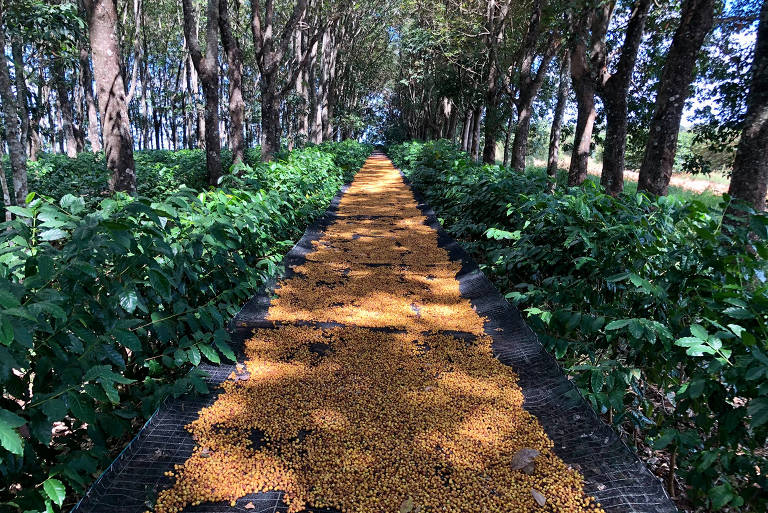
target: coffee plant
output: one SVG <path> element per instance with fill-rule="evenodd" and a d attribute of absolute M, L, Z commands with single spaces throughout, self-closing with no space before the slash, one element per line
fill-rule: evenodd
<path fill-rule="evenodd" d="M 204 377 L 197 367 L 204 360 L 215 364 L 234 357 L 225 326 L 244 302 L 276 271 L 281 257 L 309 224 L 320 215 L 343 183 L 349 180 L 371 151 L 368 146 L 346 142 L 298 150 L 268 164 L 240 165 L 239 176 L 227 176 L 219 189 L 201 190 L 174 185 L 174 192 L 152 198 L 117 195 L 97 201 L 66 193 L 57 200 L 31 193 L 27 207 L 7 207 L 16 218 L 0 226 L 0 472 L 3 484 L 0 494 L 0 511 L 59 511 L 70 506 L 165 397 L 193 391 L 207 393 Z M 180 161 L 195 155 L 191 152 L 166 153 L 169 160 Z"/>
<path fill-rule="evenodd" d="M 519 175 L 503 167 L 476 164 L 446 141 L 409 143 L 389 148 L 389 155 L 432 205 L 445 228 L 471 251 L 489 277 L 521 309 L 547 349 L 557 357 L 593 408 L 616 427 L 629 443 L 663 451 L 674 478 L 681 481 L 689 500 L 700 510 L 765 511 L 768 506 L 767 452 L 768 414 L 768 214 L 753 214 L 748 225 L 723 214 L 728 197 L 719 208 L 666 196 L 653 200 L 643 195 L 628 194 L 613 198 L 589 180 L 581 188 L 559 188 L 549 194 L 545 175 L 534 172 Z"/>

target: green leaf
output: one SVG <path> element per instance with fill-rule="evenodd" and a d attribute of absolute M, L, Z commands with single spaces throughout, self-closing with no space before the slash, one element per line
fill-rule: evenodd
<path fill-rule="evenodd" d="M 66 489 L 63 483 L 57 479 L 49 478 L 43 483 L 43 487 L 48 497 L 55 503 L 60 507 L 63 503 L 66 496 Z"/>
<path fill-rule="evenodd" d="M 758 397 L 751 400 L 748 407 L 748 413 L 751 417 L 751 424 L 754 429 L 768 422 L 768 397 Z"/>
<path fill-rule="evenodd" d="M 131 290 L 125 291 L 125 290 L 120 293 L 119 297 L 120 305 L 127 313 L 132 314 L 135 310 L 138 305 L 138 296 L 135 290 Z"/>
<path fill-rule="evenodd" d="M 66 194 L 61 198 L 59 203 L 62 209 L 66 210 L 73 214 L 77 214 L 81 212 L 85 209 L 85 202 L 83 198 L 78 196 L 74 196 L 71 194 Z"/>
<path fill-rule="evenodd" d="M 41 232 L 40 236 L 40 240 L 47 241 L 52 241 L 59 240 L 64 238 L 68 235 L 65 231 L 58 228 L 54 228 Z"/>
<path fill-rule="evenodd" d="M 695 324 L 690 327 L 690 330 L 693 336 L 698 338 L 702 340 L 707 340 L 709 335 L 706 329 L 701 326 L 697 324 Z"/>
<path fill-rule="evenodd" d="M 7 410 L 0 409 L 0 445 L 11 453 L 19 455 L 23 454 L 23 443 L 22 439 L 15 429 L 21 426 L 25 423 L 24 419 Z"/>
<path fill-rule="evenodd" d="M 630 324 L 633 319 L 622 319 L 620 320 L 616 320 L 612 321 L 605 326 L 605 330 L 617 330 L 622 328 Z"/>
<path fill-rule="evenodd" d="M 217 364 L 220 363 L 220 358 L 217 352 L 212 348 L 206 344 L 197 344 L 197 346 L 204 356 L 210 361 Z"/>
<path fill-rule="evenodd" d="M 753 314 L 744 308 L 736 307 L 730 307 L 723 310 L 723 313 L 733 318 L 738 319 L 751 319 L 755 316 Z"/>

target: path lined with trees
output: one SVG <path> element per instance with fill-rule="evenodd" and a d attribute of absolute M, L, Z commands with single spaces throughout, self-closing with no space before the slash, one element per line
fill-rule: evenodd
<path fill-rule="evenodd" d="M 0 475 L 12 485 L 0 489 L 0 508 L 37 513 L 67 509 L 165 395 L 205 389 L 198 364 L 232 356 L 225 327 L 239 301 L 277 272 L 279 257 L 362 163 L 373 147 L 358 141 L 383 144 L 446 215 L 447 226 L 516 302 L 595 407 L 651 465 L 682 509 L 762 511 L 766 506 L 768 413 L 766 194 L 768 187 L 768 0 L 195 0 L 0 0 L 0 182 L 4 221 L 0 237 Z M 728 183 L 727 197 L 686 196 L 669 183 L 680 172 L 720 174 Z M 637 171 L 637 189 L 624 190 L 626 169 Z M 590 165 L 600 167 L 599 184 L 587 175 Z M 557 168 L 562 156 L 568 156 L 568 169 Z"/>

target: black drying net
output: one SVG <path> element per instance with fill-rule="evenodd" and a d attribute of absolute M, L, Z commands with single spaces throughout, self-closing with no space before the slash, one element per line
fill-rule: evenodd
<path fill-rule="evenodd" d="M 585 492 L 598 500 L 607 512 L 670 513 L 677 511 L 658 480 L 607 425 L 602 422 L 563 373 L 555 360 L 547 353 L 514 306 L 509 305 L 460 245 L 442 230 L 433 212 L 415 193 L 427 224 L 438 232 L 439 244 L 463 267 L 457 276 L 462 296 L 470 299 L 478 314 L 489 318 L 484 330 L 493 338 L 494 355 L 516 370 L 525 399 L 525 408 L 537 417 L 554 444 L 556 454 L 564 461 L 580 470 L 585 478 Z M 235 369 L 234 363 L 217 366 L 202 365 L 209 374 L 209 386 L 215 391 L 204 397 L 187 396 L 166 400 L 119 456 L 92 486 L 74 509 L 72 513 L 140 513 L 151 509 L 159 492 L 172 485 L 172 480 L 163 474 L 177 464 L 184 464 L 196 444 L 183 426 L 197 418 L 198 411 L 216 401 L 218 387 Z M 272 281 L 247 302 L 231 324 L 234 347 L 240 361 L 243 356 L 243 343 L 254 328 L 276 326 L 265 319 L 276 280 Z M 274 513 L 288 511 L 280 492 L 265 492 L 241 497 L 233 507 L 227 502 L 207 503 L 184 510 L 199 513 L 247 512 L 252 513 Z M 292 276 L 291 267 L 303 263 L 306 255 L 313 250 L 312 241 L 319 239 L 327 226 L 335 220 L 341 197 L 346 190 L 346 185 L 334 199 L 324 216 L 307 229 L 304 235 L 283 260 L 285 271 L 282 278 Z M 334 513 L 329 510 L 311 509 L 307 513 Z"/>

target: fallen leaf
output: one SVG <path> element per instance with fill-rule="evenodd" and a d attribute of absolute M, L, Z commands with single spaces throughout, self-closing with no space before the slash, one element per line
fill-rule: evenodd
<path fill-rule="evenodd" d="M 536 490 L 532 488 L 531 489 L 531 493 L 534 499 L 538 505 L 542 507 L 544 506 L 546 502 L 546 498 L 543 494 Z"/>
<path fill-rule="evenodd" d="M 249 502 L 243 507 L 246 509 L 255 509 L 255 505 L 251 502 Z"/>
<path fill-rule="evenodd" d="M 414 502 L 411 496 L 408 497 L 408 498 L 401 503 L 400 509 L 400 513 L 410 513 L 413 511 L 414 507 Z"/>
<path fill-rule="evenodd" d="M 512 458 L 511 465 L 512 470 L 521 470 L 530 465 L 534 462 L 535 458 L 539 456 L 540 452 L 537 450 L 529 448 L 522 448 L 516 452 Z"/>
<path fill-rule="evenodd" d="M 209 448 L 207 447 L 203 447 L 203 448 L 200 454 L 201 454 L 201 456 L 205 458 L 209 458 L 211 456 L 211 452 Z"/>

